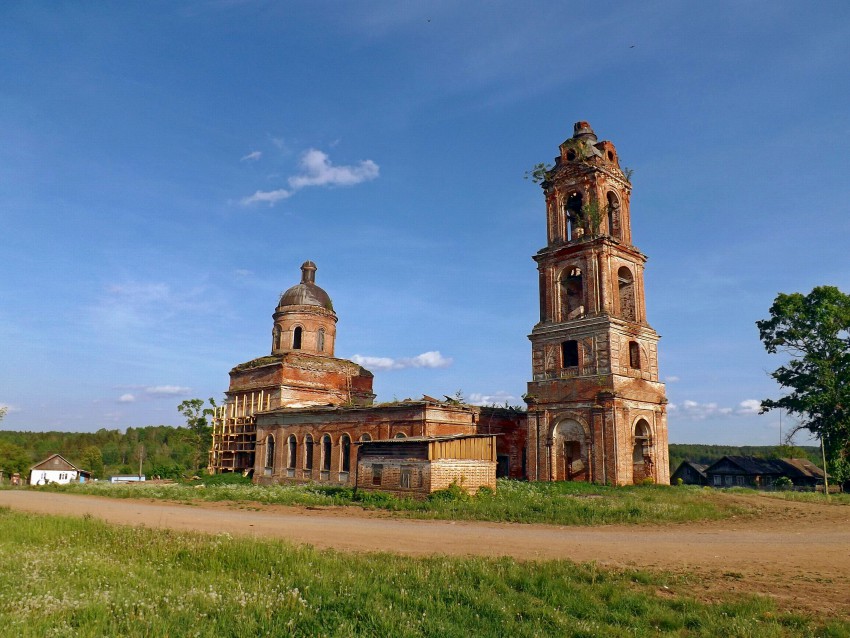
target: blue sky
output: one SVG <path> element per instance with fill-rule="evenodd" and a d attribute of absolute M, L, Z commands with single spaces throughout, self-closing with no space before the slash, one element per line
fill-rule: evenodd
<path fill-rule="evenodd" d="M 531 257 L 545 242 L 543 194 L 522 175 L 536 163 L 551 160 L 577 120 L 589 120 L 601 139 L 613 140 L 623 164 L 633 169 L 633 240 L 649 258 L 646 275 L 648 318 L 660 335 L 660 372 L 668 381 L 670 441 L 767 445 L 779 441 L 778 414 L 754 415 L 752 402 L 779 392 L 766 372 L 781 363 L 764 353 L 753 322 L 764 317 L 775 295 L 830 284 L 849 292 L 850 5 L 843 2 L 606 2 L 524 3 L 267 2 L 223 1 L 1 3 L 0 15 L 0 403 L 9 407 L 4 428 L 86 430 L 182 422 L 175 406 L 185 398 L 223 395 L 231 366 L 270 351 L 271 315 L 281 291 L 298 282 L 300 263 L 311 258 L 339 314 L 337 356 L 371 358 L 379 400 L 463 392 L 474 400 L 519 403 L 531 370 L 528 334 L 537 319 L 537 274 Z"/>

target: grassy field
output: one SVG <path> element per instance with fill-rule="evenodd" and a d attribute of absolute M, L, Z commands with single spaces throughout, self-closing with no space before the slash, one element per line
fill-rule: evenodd
<path fill-rule="evenodd" d="M 220 483 L 210 479 L 207 484 L 110 484 L 104 482 L 40 488 L 60 491 L 123 498 L 149 498 L 186 502 L 199 501 L 226 501 L 309 506 L 353 506 L 392 511 L 402 516 L 427 518 L 577 525 L 666 523 L 719 519 L 734 515 L 746 516 L 751 510 L 713 490 L 684 486 L 654 486 L 612 487 L 580 483 L 535 483 L 500 480 L 496 492 L 487 491 L 470 498 L 458 490 L 437 493 L 427 500 L 401 499 L 384 493 L 354 492 L 351 488 L 311 485 L 254 486 L 249 483 Z"/>
<path fill-rule="evenodd" d="M 522 563 L 507 559 L 406 558 L 384 554 L 347 554 L 294 547 L 281 542 L 198 535 L 110 525 L 91 519 L 36 516 L 0 510 L 0 635 L 21 637 L 66 636 L 395 636 L 539 636 L 596 637 L 644 636 L 715 637 L 850 636 L 850 623 L 842 620 L 820 620 L 778 611 L 770 601 L 756 598 L 738 599 L 721 604 L 705 604 L 677 595 L 658 595 L 659 590 L 687 592 L 689 587 L 669 576 L 639 572 L 613 572 L 563 561 Z"/>

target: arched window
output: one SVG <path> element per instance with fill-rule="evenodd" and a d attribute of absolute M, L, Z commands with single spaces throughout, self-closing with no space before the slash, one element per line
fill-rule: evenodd
<path fill-rule="evenodd" d="M 276 324 L 273 329 L 273 350 L 276 351 L 280 349 L 281 328 Z"/>
<path fill-rule="evenodd" d="M 295 435 L 290 435 L 288 438 L 288 450 L 287 469 L 293 469 L 296 467 L 297 453 L 297 441 Z"/>
<path fill-rule="evenodd" d="M 331 470 L 331 463 L 332 443 L 330 435 L 326 434 L 322 437 L 322 470 L 328 472 Z"/>
<path fill-rule="evenodd" d="M 618 269 L 618 283 L 620 310 L 621 317 L 627 320 L 636 321 L 636 310 L 634 284 L 632 272 L 624 266 Z"/>
<path fill-rule="evenodd" d="M 350 472 L 351 462 L 350 455 L 351 457 L 351 440 L 348 434 L 343 434 L 340 439 L 340 472 Z"/>
<path fill-rule="evenodd" d="M 406 438 L 406 435 L 402 432 L 398 432 L 393 438 L 400 439 Z"/>
<path fill-rule="evenodd" d="M 573 192 L 567 199 L 565 206 L 565 220 L 566 240 L 571 241 L 580 238 L 583 234 L 582 219 L 583 221 L 583 195 L 579 192 Z"/>
<path fill-rule="evenodd" d="M 323 352 L 325 347 L 325 332 L 324 328 L 319 328 L 317 335 L 317 352 Z"/>
<path fill-rule="evenodd" d="M 570 340 L 562 343 L 562 367 L 566 368 L 579 366 L 578 342 L 574 340 Z"/>
<path fill-rule="evenodd" d="M 372 438 L 370 434 L 366 433 L 365 433 L 361 435 L 359 441 L 364 442 L 372 441 Z"/>
<path fill-rule="evenodd" d="M 274 467 L 275 445 L 275 440 L 273 435 L 269 435 L 266 439 L 266 448 L 265 469 L 267 470 L 266 474 L 272 474 Z"/>
<path fill-rule="evenodd" d="M 619 226 L 620 216 L 620 202 L 616 195 L 612 192 L 607 192 L 607 212 L 608 234 L 613 237 L 620 238 Z"/>
<path fill-rule="evenodd" d="M 566 320 L 579 317 L 584 314 L 584 302 L 583 279 L 581 270 L 577 267 L 573 266 L 566 269 L 561 276 L 561 288 L 562 320 Z"/>
<path fill-rule="evenodd" d="M 295 350 L 301 349 L 302 345 L 302 328 L 299 326 L 294 329 L 293 334 L 293 343 L 292 348 Z"/>
<path fill-rule="evenodd" d="M 629 341 L 629 364 L 631 368 L 639 370 L 641 369 L 640 353 L 640 349 L 639 344 L 635 341 Z"/>
<path fill-rule="evenodd" d="M 305 448 L 304 457 L 304 470 L 313 470 L 313 450 L 314 446 L 313 437 L 309 434 L 305 435 L 304 444 Z"/>

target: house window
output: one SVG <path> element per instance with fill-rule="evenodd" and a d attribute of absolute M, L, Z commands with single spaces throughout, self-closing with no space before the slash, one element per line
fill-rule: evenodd
<path fill-rule="evenodd" d="M 302 345 L 302 328 L 299 326 L 294 329 L 293 336 L 293 343 L 292 348 L 295 350 L 301 349 Z"/>
<path fill-rule="evenodd" d="M 319 328 L 317 335 L 317 352 L 324 352 L 325 342 L 325 331 L 323 328 Z"/>
<path fill-rule="evenodd" d="M 562 343 L 562 362 L 564 368 L 575 367 L 579 365 L 578 344 L 576 340 L 570 340 Z"/>
<path fill-rule="evenodd" d="M 400 487 L 408 489 L 414 487 L 414 483 L 413 478 L 414 469 L 410 466 L 401 466 L 400 473 Z"/>
<path fill-rule="evenodd" d="M 330 435 L 326 434 L 322 437 L 322 471 L 329 472 L 331 468 L 331 458 L 332 444 Z"/>
<path fill-rule="evenodd" d="M 313 450 L 314 444 L 312 436 L 308 433 L 305 437 L 304 447 L 305 445 L 304 465 L 304 469 L 310 471 L 313 469 Z"/>
<path fill-rule="evenodd" d="M 292 469 L 296 468 L 297 450 L 297 441 L 295 435 L 290 435 L 288 438 L 288 457 L 287 468 Z"/>
<path fill-rule="evenodd" d="M 736 477 L 737 481 L 737 485 L 740 486 L 744 486 L 745 484 L 745 477 L 743 476 L 738 476 Z"/>
<path fill-rule="evenodd" d="M 638 343 L 634 341 L 629 341 L 629 364 L 632 369 L 641 369 L 640 352 L 640 348 Z"/>
<path fill-rule="evenodd" d="M 722 476 L 718 475 L 714 475 L 712 478 L 713 482 L 713 485 L 718 487 L 722 486 Z"/>
<path fill-rule="evenodd" d="M 732 486 L 734 477 L 731 475 L 727 475 L 725 478 L 725 484 L 728 486 Z"/>
<path fill-rule="evenodd" d="M 343 434 L 340 439 L 340 460 L 341 472 L 350 472 L 351 439 L 348 434 Z"/>
<path fill-rule="evenodd" d="M 372 485 L 381 486 L 382 482 L 383 464 L 372 464 Z"/>

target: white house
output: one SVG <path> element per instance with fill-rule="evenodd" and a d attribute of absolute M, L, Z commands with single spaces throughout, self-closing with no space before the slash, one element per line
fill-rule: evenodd
<path fill-rule="evenodd" d="M 90 477 L 90 472 L 78 468 L 72 464 L 59 454 L 55 454 L 30 468 L 30 485 L 44 485 L 49 483 L 66 484 L 74 482 L 86 482 Z"/>

